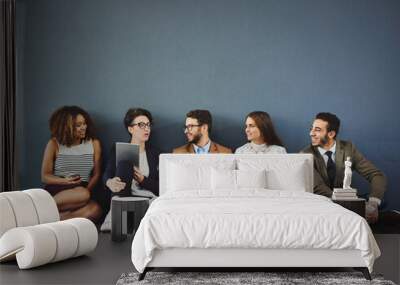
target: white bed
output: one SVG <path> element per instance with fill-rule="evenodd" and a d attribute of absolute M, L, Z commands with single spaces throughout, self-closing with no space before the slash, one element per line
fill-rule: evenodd
<path fill-rule="evenodd" d="M 358 215 L 332 202 L 328 198 L 312 194 L 313 168 L 312 155 L 304 154 L 274 155 L 185 155 L 163 154 L 160 158 L 160 197 L 153 202 L 142 221 L 135 235 L 132 245 L 132 262 L 143 278 L 147 270 L 156 267 L 349 267 L 362 268 L 367 279 L 372 270 L 374 261 L 381 253 L 366 221 Z"/>

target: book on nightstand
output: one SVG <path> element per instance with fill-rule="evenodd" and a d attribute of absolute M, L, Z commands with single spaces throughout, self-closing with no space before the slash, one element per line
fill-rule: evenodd
<path fill-rule="evenodd" d="M 332 196 L 332 200 L 350 200 L 348 201 L 355 200 L 359 200 L 358 196 L 357 195 L 357 189 L 351 188 L 352 189 L 334 188 L 334 190 Z"/>

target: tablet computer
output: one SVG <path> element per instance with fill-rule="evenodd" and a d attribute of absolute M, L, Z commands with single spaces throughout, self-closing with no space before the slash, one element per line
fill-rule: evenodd
<path fill-rule="evenodd" d="M 116 145 L 116 167 L 117 167 L 120 161 L 128 161 L 132 163 L 135 166 L 139 168 L 139 145 L 129 143 L 117 142 Z"/>

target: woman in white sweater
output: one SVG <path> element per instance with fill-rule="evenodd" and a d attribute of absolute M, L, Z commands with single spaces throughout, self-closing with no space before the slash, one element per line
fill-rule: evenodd
<path fill-rule="evenodd" d="M 286 151 L 281 140 L 276 133 L 271 118 L 268 113 L 261 111 L 255 111 L 250 113 L 246 116 L 245 129 L 246 136 L 249 142 L 242 146 L 236 149 L 235 154 L 285 154 Z"/>

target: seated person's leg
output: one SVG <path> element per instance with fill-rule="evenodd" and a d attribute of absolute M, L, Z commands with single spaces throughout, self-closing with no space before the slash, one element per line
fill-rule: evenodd
<path fill-rule="evenodd" d="M 68 219 L 80 217 L 86 218 L 91 220 L 94 222 L 98 221 L 102 213 L 101 206 L 100 208 L 99 204 L 92 200 L 90 200 L 87 204 L 80 208 L 73 211 L 71 211 L 63 216 L 62 219 Z"/>
<path fill-rule="evenodd" d="M 58 193 L 54 196 L 55 201 L 60 212 L 69 211 L 71 211 L 82 207 L 88 203 L 90 198 L 90 193 L 88 189 L 84 187 L 80 186 L 74 188 L 65 190 Z"/>

